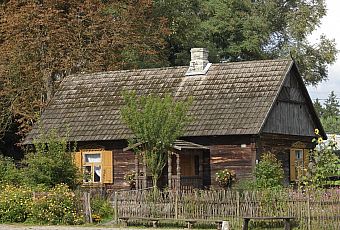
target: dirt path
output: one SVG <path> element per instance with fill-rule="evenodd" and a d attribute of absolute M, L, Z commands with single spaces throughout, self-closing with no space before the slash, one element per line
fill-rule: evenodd
<path fill-rule="evenodd" d="M 14 225 L 0 224 L 0 230 L 83 230 L 81 229 L 88 230 L 116 230 L 133 229 L 137 229 L 139 228 L 133 227 L 127 228 L 113 227 L 115 228 L 109 227 L 98 227 L 90 226 L 92 227 L 82 226 L 36 226 L 20 225 L 16 224 Z M 141 228 L 139 229 L 147 230 L 149 229 L 147 228 Z M 152 228 L 152 230 L 156 230 L 158 229 Z M 162 230 L 166 229 L 164 228 L 162 228 Z M 174 230 L 176 229 L 171 229 Z"/>

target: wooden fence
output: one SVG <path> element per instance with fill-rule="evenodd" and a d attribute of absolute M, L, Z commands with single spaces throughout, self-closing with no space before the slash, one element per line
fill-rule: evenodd
<path fill-rule="evenodd" d="M 115 192 L 112 196 L 112 201 L 115 208 L 116 216 L 116 220 L 119 216 L 134 217 L 151 217 L 181 219 L 191 218 L 196 219 L 222 219 L 229 220 L 231 225 L 232 229 L 241 229 L 242 216 L 292 216 L 296 218 L 296 225 L 300 229 L 339 229 L 340 223 L 340 190 L 336 189 L 320 191 L 309 191 L 305 192 L 292 190 L 268 191 L 255 192 L 227 190 L 219 190 L 167 191 L 156 191 L 150 190 L 138 190 Z"/>

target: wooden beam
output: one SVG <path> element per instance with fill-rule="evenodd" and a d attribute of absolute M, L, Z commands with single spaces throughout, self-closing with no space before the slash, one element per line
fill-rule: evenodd
<path fill-rule="evenodd" d="M 171 158 L 172 154 L 170 151 L 168 154 L 168 188 L 171 189 L 172 189 L 172 156 Z"/>
<path fill-rule="evenodd" d="M 180 186 L 181 182 L 180 181 L 181 177 L 181 173 L 180 170 L 181 172 L 180 161 L 180 154 L 176 154 L 176 161 L 177 171 L 176 169 L 177 173 L 177 180 L 176 189 L 179 190 L 180 190 Z"/>

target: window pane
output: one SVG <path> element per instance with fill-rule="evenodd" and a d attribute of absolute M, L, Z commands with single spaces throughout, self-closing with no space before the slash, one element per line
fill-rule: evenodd
<path fill-rule="evenodd" d="M 101 156 L 98 152 L 98 154 L 85 154 L 85 162 L 92 163 L 100 163 L 101 161 Z"/>
<path fill-rule="evenodd" d="M 296 158 L 298 160 L 302 160 L 303 158 L 303 151 L 301 150 L 295 150 Z"/>
<path fill-rule="evenodd" d="M 94 166 L 94 182 L 100 182 L 101 176 L 101 166 Z"/>
<path fill-rule="evenodd" d="M 92 167 L 90 166 L 85 166 L 84 169 L 84 182 L 91 182 L 92 180 Z"/>

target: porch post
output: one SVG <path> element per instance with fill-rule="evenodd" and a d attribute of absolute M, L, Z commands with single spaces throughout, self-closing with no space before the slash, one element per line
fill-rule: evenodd
<path fill-rule="evenodd" d="M 168 154 L 168 188 L 171 189 L 172 189 L 172 152 L 169 151 Z"/>
<path fill-rule="evenodd" d="M 146 170 L 147 170 L 146 166 L 146 162 L 144 154 L 143 157 L 143 188 L 147 188 L 147 174 Z"/>
<path fill-rule="evenodd" d="M 139 189 L 139 161 L 138 154 L 135 154 L 135 185 L 136 189 Z"/>
<path fill-rule="evenodd" d="M 177 173 L 177 182 L 176 189 L 180 190 L 181 180 L 180 164 L 180 154 L 176 154 L 176 158 L 177 170 L 176 169 Z"/>

